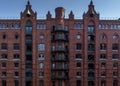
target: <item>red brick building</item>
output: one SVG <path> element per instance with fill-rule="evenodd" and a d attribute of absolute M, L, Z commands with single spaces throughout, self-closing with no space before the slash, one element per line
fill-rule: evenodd
<path fill-rule="evenodd" d="M 72 10 L 69 15 L 69 18 L 65 18 L 65 10 L 62 6 L 55 9 L 55 18 L 52 18 L 50 12 L 46 15 L 46 19 L 37 19 L 37 13 L 32 10 L 31 6 L 28 0 L 25 11 L 20 13 L 20 19 L 9 20 L 0 19 L 0 86 L 120 86 L 120 47 L 120 20 L 100 20 L 100 15 L 95 11 L 94 6 L 92 0 L 90 3 L 87 12 L 83 14 L 83 19 L 74 19 L 74 15 Z"/>

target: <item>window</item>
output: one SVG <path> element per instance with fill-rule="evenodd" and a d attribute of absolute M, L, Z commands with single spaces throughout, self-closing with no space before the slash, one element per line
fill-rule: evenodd
<path fill-rule="evenodd" d="M 93 44 L 88 44 L 88 51 L 90 52 L 94 52 L 95 50 L 95 45 Z"/>
<path fill-rule="evenodd" d="M 101 81 L 101 86 L 106 86 L 106 81 L 104 80 Z"/>
<path fill-rule="evenodd" d="M 112 44 L 112 50 L 118 50 L 118 44 L 114 43 L 116 44 Z"/>
<path fill-rule="evenodd" d="M 19 81 L 18 80 L 14 80 L 14 86 L 19 86 Z"/>
<path fill-rule="evenodd" d="M 44 63 L 40 63 L 39 66 L 42 70 L 44 67 Z"/>
<path fill-rule="evenodd" d="M 2 77 L 6 77 L 7 76 L 6 72 L 2 72 Z"/>
<path fill-rule="evenodd" d="M 19 63 L 14 63 L 14 67 L 16 68 L 19 67 Z"/>
<path fill-rule="evenodd" d="M 60 23 L 58 26 L 58 30 L 62 30 L 62 25 Z"/>
<path fill-rule="evenodd" d="M 106 77 L 106 73 L 104 72 L 102 72 L 101 75 L 101 77 L 105 78 Z"/>
<path fill-rule="evenodd" d="M 37 23 L 36 27 L 38 28 L 36 29 L 46 29 L 47 27 L 47 25 L 45 24 L 41 24 Z"/>
<path fill-rule="evenodd" d="M 62 86 L 62 80 L 59 80 L 58 82 L 58 86 Z"/>
<path fill-rule="evenodd" d="M 116 40 L 120 37 L 117 35 L 113 35 L 113 39 Z"/>
<path fill-rule="evenodd" d="M 100 37 L 103 41 L 104 40 L 106 39 L 106 35 L 105 34 L 101 34 Z"/>
<path fill-rule="evenodd" d="M 95 68 L 94 64 L 93 63 L 89 63 L 88 65 L 88 69 L 91 71 L 92 69 L 92 72 Z"/>
<path fill-rule="evenodd" d="M 52 47 L 52 51 L 56 51 L 54 50 L 56 49 L 54 45 Z"/>
<path fill-rule="evenodd" d="M 39 72 L 40 79 L 41 78 L 45 77 L 44 76 L 44 72 Z"/>
<path fill-rule="evenodd" d="M 15 38 L 16 39 L 20 38 L 19 37 L 16 33 Z"/>
<path fill-rule="evenodd" d="M 95 55 L 88 55 L 88 61 L 93 62 L 95 61 L 94 56 Z"/>
<path fill-rule="evenodd" d="M 75 56 L 76 60 L 82 59 L 82 55 L 80 54 L 76 54 Z"/>
<path fill-rule="evenodd" d="M 82 45 L 78 43 L 76 45 L 76 50 L 81 50 L 82 49 Z"/>
<path fill-rule="evenodd" d="M 14 59 L 20 59 L 20 55 L 18 54 L 14 54 Z"/>
<path fill-rule="evenodd" d="M 45 44 L 38 44 L 38 50 L 43 51 L 45 50 Z"/>
<path fill-rule="evenodd" d="M 65 31 L 69 31 L 69 26 L 67 25 L 65 25 Z"/>
<path fill-rule="evenodd" d="M 19 76 L 19 73 L 18 72 L 14 72 L 14 76 L 17 77 Z"/>
<path fill-rule="evenodd" d="M 8 29 L 8 24 L 3 24 L 3 29 Z"/>
<path fill-rule="evenodd" d="M 56 63 L 52 63 L 52 68 L 54 69 L 56 65 L 54 64 Z"/>
<path fill-rule="evenodd" d="M 106 50 L 107 49 L 107 45 L 105 44 L 100 44 L 100 50 Z"/>
<path fill-rule="evenodd" d="M 81 67 L 81 63 L 79 62 L 77 62 L 76 65 L 76 67 Z"/>
<path fill-rule="evenodd" d="M 1 37 L 4 39 L 6 39 L 6 35 L 5 34 Z"/>
<path fill-rule="evenodd" d="M 55 81 L 52 81 L 52 86 L 55 86 Z"/>
<path fill-rule="evenodd" d="M 113 63 L 113 68 L 117 69 L 118 67 L 118 63 Z"/>
<path fill-rule="evenodd" d="M 6 50 L 7 50 L 7 44 L 6 43 L 2 43 L 1 45 L 1 49 Z"/>
<path fill-rule="evenodd" d="M 81 75 L 81 72 L 77 72 L 76 75 L 78 77 L 82 76 Z"/>
<path fill-rule="evenodd" d="M 77 23 L 74 24 L 74 29 L 79 29 L 83 28 L 83 24 Z"/>
<path fill-rule="evenodd" d="M 118 77 L 118 72 L 114 71 L 113 73 L 113 77 L 116 78 Z"/>
<path fill-rule="evenodd" d="M 6 84 L 6 80 L 2 80 L 2 86 L 8 86 Z"/>
<path fill-rule="evenodd" d="M 1 57 L 3 59 L 7 59 L 7 54 L 2 54 Z"/>
<path fill-rule="evenodd" d="M 2 29 L 3 28 L 3 24 L 0 24 L 0 29 Z"/>
<path fill-rule="evenodd" d="M 6 63 L 2 63 L 2 68 L 5 68 L 6 67 Z"/>
<path fill-rule="evenodd" d="M 40 39 L 44 39 L 44 35 L 42 34 L 40 34 Z"/>
<path fill-rule="evenodd" d="M 63 37 L 61 33 L 58 34 L 58 39 L 63 39 Z"/>
<path fill-rule="evenodd" d="M 112 57 L 113 60 L 118 60 L 119 56 L 118 54 L 113 54 Z"/>
<path fill-rule="evenodd" d="M 106 60 L 106 54 L 100 54 L 100 60 Z"/>
<path fill-rule="evenodd" d="M 39 81 L 39 86 L 44 86 L 44 81 L 42 80 Z"/>
<path fill-rule="evenodd" d="M 19 44 L 18 43 L 14 43 L 13 46 L 14 51 L 15 50 L 19 50 L 20 48 Z"/>
<path fill-rule="evenodd" d="M 95 30 L 93 25 L 89 25 L 88 28 L 88 33 L 94 33 L 94 29 Z"/>
<path fill-rule="evenodd" d="M 104 68 L 102 69 L 106 68 L 106 63 L 101 63 L 101 68 Z"/>
<path fill-rule="evenodd" d="M 63 50 L 63 48 L 62 44 L 58 44 L 58 50 Z"/>
<path fill-rule="evenodd" d="M 92 35 L 88 35 L 88 42 L 94 42 L 95 41 L 95 37 Z"/>
<path fill-rule="evenodd" d="M 113 80 L 113 86 L 118 86 L 118 80 Z"/>
<path fill-rule="evenodd" d="M 44 60 L 45 59 L 45 55 L 43 54 L 39 54 L 39 58 L 40 60 Z"/>
<path fill-rule="evenodd" d="M 80 33 L 79 35 L 78 33 L 76 36 L 76 40 L 77 38 L 79 40 L 81 37 Z"/>
<path fill-rule="evenodd" d="M 81 86 L 81 81 L 79 80 L 76 81 L 76 86 Z"/>

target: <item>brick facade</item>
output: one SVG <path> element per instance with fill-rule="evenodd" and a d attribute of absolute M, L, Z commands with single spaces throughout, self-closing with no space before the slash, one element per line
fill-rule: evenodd
<path fill-rule="evenodd" d="M 65 18 L 65 10 L 62 6 L 55 9 L 55 18 L 52 18 L 49 10 L 46 16 L 46 19 L 37 19 L 37 13 L 32 10 L 29 0 L 28 2 L 25 11 L 20 13 L 20 19 L 13 20 L 9 20 L 0 19 L 0 86 L 120 86 L 120 61 L 119 63 L 120 57 L 120 23 L 119 19 L 117 20 L 100 20 L 100 15 L 95 11 L 94 6 L 92 0 L 88 7 L 88 11 L 83 14 L 83 19 L 74 19 L 74 15 L 72 10 L 69 15 L 69 19 Z"/>

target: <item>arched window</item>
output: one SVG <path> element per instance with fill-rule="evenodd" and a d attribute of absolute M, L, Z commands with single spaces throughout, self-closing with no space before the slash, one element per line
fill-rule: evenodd
<path fill-rule="evenodd" d="M 40 63 L 39 66 L 42 70 L 44 67 L 44 63 Z"/>
<path fill-rule="evenodd" d="M 112 37 L 114 39 L 112 40 L 117 40 L 119 37 L 119 35 L 115 33 Z"/>
<path fill-rule="evenodd" d="M 105 34 L 101 34 L 100 37 L 100 39 L 104 40 L 108 38 L 107 37 Z"/>

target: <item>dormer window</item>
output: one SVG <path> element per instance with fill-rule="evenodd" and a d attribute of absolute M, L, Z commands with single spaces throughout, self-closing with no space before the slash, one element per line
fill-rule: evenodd
<path fill-rule="evenodd" d="M 26 14 L 28 18 L 29 16 L 30 18 L 31 14 L 29 10 L 28 9 Z"/>
<path fill-rule="evenodd" d="M 93 17 L 94 16 L 92 12 L 90 15 L 90 17 Z"/>

